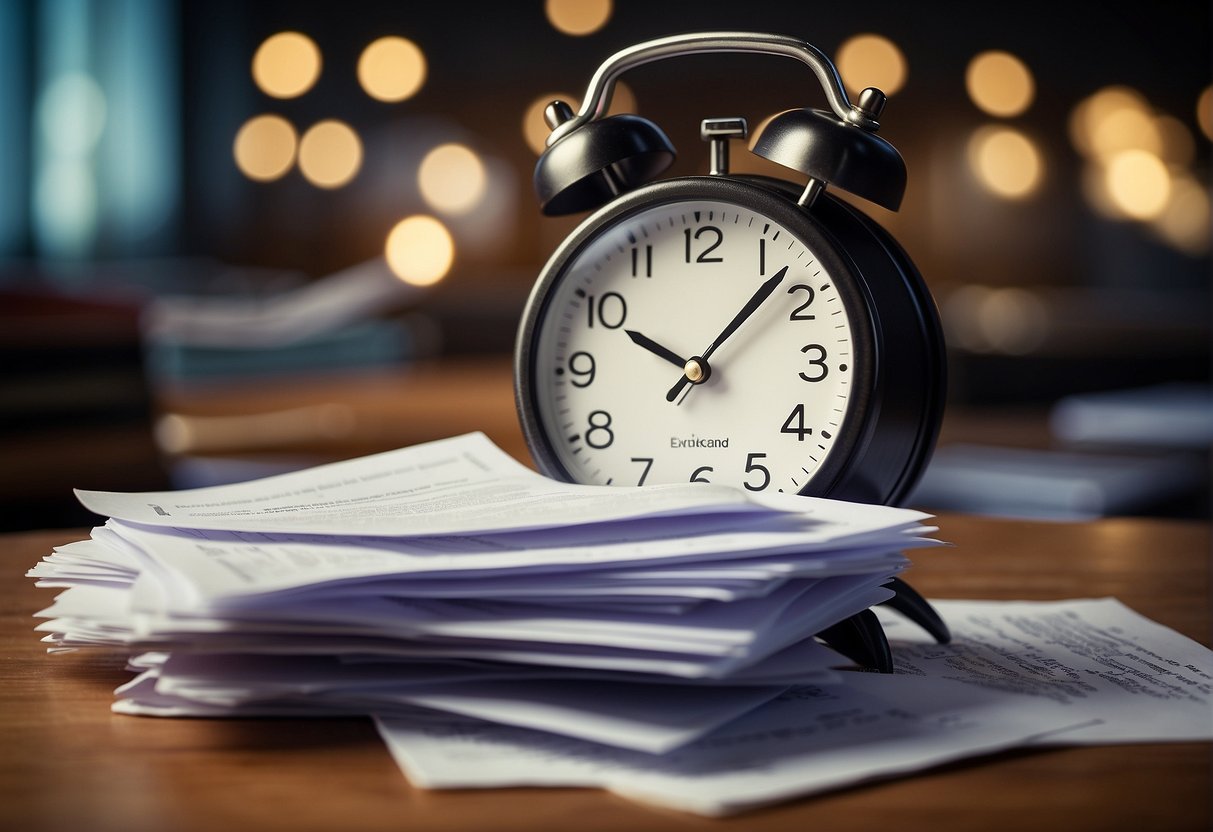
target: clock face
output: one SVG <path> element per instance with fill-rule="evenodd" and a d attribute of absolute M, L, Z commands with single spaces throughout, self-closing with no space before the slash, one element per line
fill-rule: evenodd
<path fill-rule="evenodd" d="M 551 474 L 582 483 L 625 485 L 699 481 L 729 484 L 756 491 L 817 494 L 842 466 L 857 432 L 855 412 L 866 405 L 871 350 L 865 311 L 850 271 L 825 238 L 796 206 L 766 207 L 761 200 L 678 198 L 626 211 L 603 221 L 558 253 L 532 299 L 519 360 L 530 362 L 530 387 L 521 407 L 539 464 Z"/>

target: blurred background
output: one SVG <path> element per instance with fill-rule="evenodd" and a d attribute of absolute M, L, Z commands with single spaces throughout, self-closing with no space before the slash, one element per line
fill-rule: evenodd
<path fill-rule="evenodd" d="M 1210 5 L 1206 2 L 823 3 L 618 0 L 414 3 L 205 0 L 0 0 L 0 529 L 89 524 L 70 488 L 149 489 L 215 484 L 478 429 L 527 460 L 512 408 L 510 354 L 520 310 L 544 260 L 581 218 L 541 218 L 530 177 L 546 133 L 541 108 L 556 96 L 577 106 L 592 73 L 607 56 L 640 40 L 707 28 L 769 31 L 805 38 L 834 58 L 851 93 L 870 84 L 890 93 L 881 131 L 904 155 L 911 177 L 901 212 L 861 205 L 904 244 L 937 297 L 949 343 L 950 401 L 939 453 L 914 502 L 925 507 L 1064 519 L 1124 513 L 1208 518 L 1213 399 L 1210 395 L 1210 78 Z M 651 64 L 627 74 L 611 108 L 656 120 L 681 151 L 670 176 L 706 173 L 708 152 L 697 136 L 702 117 L 742 115 L 755 127 L 782 109 L 826 106 L 812 73 L 787 59 L 719 54 Z M 790 173 L 737 149 L 734 171 Z"/>

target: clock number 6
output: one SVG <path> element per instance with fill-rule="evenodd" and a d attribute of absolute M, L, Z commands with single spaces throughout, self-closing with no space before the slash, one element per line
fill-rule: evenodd
<path fill-rule="evenodd" d="M 808 357 L 809 366 L 815 368 L 820 372 L 816 372 L 812 375 L 808 375 L 804 372 L 797 373 L 801 379 L 807 382 L 818 382 L 823 380 L 828 374 L 828 368 L 825 363 L 827 356 L 827 351 L 821 344 L 811 344 L 803 347 L 800 351 L 808 355 L 812 352 L 817 353 L 816 357 Z"/>

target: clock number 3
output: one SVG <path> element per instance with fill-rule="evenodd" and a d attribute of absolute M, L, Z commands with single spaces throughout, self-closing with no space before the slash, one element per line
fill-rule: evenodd
<path fill-rule="evenodd" d="M 827 356 L 827 350 L 820 344 L 811 344 L 803 347 L 800 351 L 808 356 L 808 362 L 814 373 L 810 376 L 804 372 L 798 372 L 799 377 L 806 382 L 820 382 L 828 376 L 828 368 L 825 363 Z M 812 353 L 816 353 L 816 357 L 812 357 Z"/>

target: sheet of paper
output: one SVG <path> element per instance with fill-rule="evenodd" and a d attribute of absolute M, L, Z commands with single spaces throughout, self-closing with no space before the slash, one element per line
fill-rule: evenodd
<path fill-rule="evenodd" d="M 844 673 L 842 685 L 797 689 L 673 754 L 659 756 L 631 753 L 481 722 L 453 721 L 445 724 L 384 717 L 377 723 L 395 758 L 412 782 L 431 789 L 530 785 L 596 785 L 639 800 L 709 815 L 725 814 L 857 782 L 906 773 L 959 758 L 1023 745 L 1213 740 L 1213 651 L 1141 616 L 1112 599 L 1053 602 L 934 601 L 953 632 L 953 645 L 936 645 L 911 624 L 884 609 L 878 612 L 893 642 L 897 675 Z"/>
<path fill-rule="evenodd" d="M 847 685 L 796 689 L 694 743 L 666 755 L 631 753 L 594 744 L 482 722 L 462 721 L 418 723 L 407 719 L 378 718 L 377 725 L 395 759 L 413 784 L 428 788 L 474 788 L 520 786 L 598 786 L 642 802 L 713 816 L 724 815 L 849 784 L 902 774 L 972 755 L 995 752 L 1021 743 L 1030 732 L 1066 727 L 1064 723 L 1025 724 L 1019 716 L 999 711 L 970 690 L 955 686 L 942 692 L 911 678 L 893 699 Z"/>
<path fill-rule="evenodd" d="M 566 485 L 544 477 L 513 460 L 480 433 L 476 433 L 244 483 L 172 492 L 125 493 L 77 490 L 77 497 L 86 508 L 98 514 L 155 526 L 270 532 L 373 535 L 429 535 L 598 523 L 645 516 L 730 511 L 768 511 L 734 488 L 696 484 L 663 485 L 641 488 Z"/>
<path fill-rule="evenodd" d="M 897 672 L 939 681 L 977 686 L 998 693 L 1006 708 L 1031 713 L 1072 712 L 1076 722 L 1098 719 L 1097 723 L 1052 739 L 1060 744 L 1213 740 L 1213 651 L 1137 613 L 1113 598 L 1050 602 L 933 601 L 953 631 L 950 645 L 935 645 L 904 620 L 880 610 L 879 614 L 893 647 Z"/>
<path fill-rule="evenodd" d="M 167 647 L 178 650 L 283 653 L 334 650 L 340 643 L 357 650 L 358 638 L 370 641 L 466 656 L 460 648 L 480 648 L 479 657 L 504 659 L 521 651 L 550 654 L 549 665 L 567 654 L 562 648 L 579 647 L 588 655 L 644 658 L 657 651 L 672 659 L 700 659 L 691 675 L 724 676 L 812 635 L 839 619 L 891 597 L 881 585 L 887 576 L 878 573 L 789 582 L 767 597 L 697 608 L 679 616 L 584 610 L 578 608 L 498 603 L 366 598 L 353 605 L 343 599 L 332 603 L 314 602 L 246 611 L 233 618 L 178 614 L 166 608 L 162 585 L 146 574 L 130 588 L 75 587 L 61 594 L 39 616 L 55 619 L 37 628 L 78 633 L 102 630 L 131 650 Z"/>
<path fill-rule="evenodd" d="M 243 702 L 253 698 L 294 696 L 322 690 L 352 691 L 364 688 L 402 688 L 425 684 L 472 683 L 505 679 L 569 679 L 595 681 L 670 684 L 670 678 L 655 675 L 438 658 L 407 661 L 374 660 L 371 656 L 356 660 L 326 655 L 200 654 L 154 652 L 133 657 L 129 666 L 136 672 L 157 668 L 159 691 L 185 696 L 218 691 L 229 693 L 231 702 Z M 839 674 L 830 669 L 839 664 L 839 655 L 808 638 L 724 680 L 705 678 L 685 682 L 689 684 L 789 686 L 795 684 L 837 683 Z"/>
<path fill-rule="evenodd" d="M 695 740 L 781 694 L 784 686 L 694 686 L 663 684 L 637 684 L 605 680 L 551 679 L 483 679 L 467 682 L 415 682 L 405 685 L 361 685 L 348 689 L 319 686 L 302 693 L 190 684 L 181 678 L 163 685 L 162 668 L 153 668 L 117 690 L 119 700 L 129 700 L 124 712 L 135 712 L 144 707 L 160 708 L 174 706 L 183 714 L 196 707 L 214 715 L 239 716 L 273 707 L 311 704 L 330 713 L 364 714 L 418 707 L 590 741 L 596 744 L 662 754 Z"/>
<path fill-rule="evenodd" d="M 301 537 L 290 540 L 209 530 L 163 530 L 111 522 L 93 535 L 190 587 L 200 604 L 302 588 L 312 592 L 326 585 L 359 581 L 379 583 L 393 577 L 492 578 L 511 572 L 588 572 L 605 567 L 693 564 L 701 567 L 715 560 L 739 561 L 782 555 L 764 570 L 768 578 L 798 574 L 852 574 L 872 570 L 871 562 L 906 563 L 895 552 L 940 544 L 912 533 L 922 530 L 911 513 L 877 506 L 845 522 L 805 515 L 775 517 L 769 524 L 758 520 L 689 534 L 683 529 L 655 535 L 640 522 L 576 538 L 562 532 L 392 540 L 364 537 Z M 857 552 L 866 556 L 848 564 L 848 555 Z"/>

